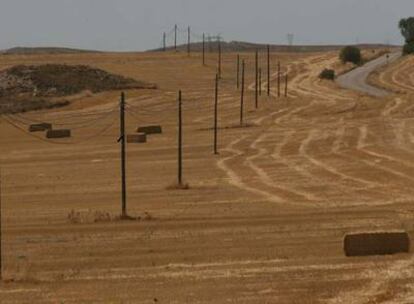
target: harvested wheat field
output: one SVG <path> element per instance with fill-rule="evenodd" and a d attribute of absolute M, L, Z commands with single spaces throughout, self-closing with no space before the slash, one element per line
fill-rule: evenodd
<path fill-rule="evenodd" d="M 406 231 L 414 238 L 414 91 L 413 57 L 400 59 L 372 75 L 370 81 L 393 91 L 388 97 L 376 98 L 339 88 L 335 83 L 319 80 L 318 75 L 323 69 L 338 66 L 337 51 L 314 53 L 272 53 L 271 97 L 267 97 L 265 81 L 257 110 L 255 106 L 254 53 L 242 53 L 241 58 L 246 60 L 246 91 L 244 107 L 244 126 L 239 126 L 240 92 L 236 87 L 236 53 L 223 53 L 223 72 L 219 87 L 218 122 L 218 155 L 213 154 L 213 114 L 216 53 L 207 53 L 207 66 L 202 67 L 200 54 L 168 53 L 14 55 L 0 56 L 0 70 L 17 65 L 52 64 L 87 65 L 129 78 L 157 85 L 157 89 L 134 89 L 126 91 L 126 134 L 135 134 L 138 127 L 157 125 L 162 126 L 162 133 L 147 135 L 146 143 L 127 145 L 127 207 L 131 220 L 120 221 L 121 203 L 120 183 L 119 104 L 120 91 L 84 92 L 67 98 L 70 104 L 64 107 L 2 116 L 0 127 L 0 147 L 3 231 L 3 281 L 0 285 L 1 303 L 383 303 L 414 303 L 414 259 L 412 253 L 386 256 L 345 257 L 343 241 L 346 234 L 369 232 Z M 181 88 L 183 96 L 183 187 L 177 186 L 177 93 Z M 35 123 L 51 123 L 54 129 L 71 129 L 71 138 L 47 139 L 43 133 L 28 133 L 28 127 Z M 277 59 L 282 62 L 282 72 L 289 75 L 289 97 L 277 96 Z M 261 70 L 266 71 L 266 56 L 263 52 L 260 57 Z"/>

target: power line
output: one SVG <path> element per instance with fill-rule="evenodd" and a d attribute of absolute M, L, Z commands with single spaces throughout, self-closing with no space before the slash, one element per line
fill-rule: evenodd
<path fill-rule="evenodd" d="M 165 107 L 159 110 L 153 109 L 147 110 L 149 109 L 139 109 L 138 107 L 130 105 L 131 104 L 126 103 L 126 108 L 135 111 L 137 115 L 143 114 L 144 115 L 150 115 L 161 114 L 167 111 L 175 109 L 172 104 L 167 106 L 169 107 Z"/>
<path fill-rule="evenodd" d="M 169 103 L 165 101 L 161 101 L 157 103 L 152 103 L 149 105 L 145 105 L 145 109 L 144 107 L 138 107 L 134 105 L 129 102 L 125 102 L 126 108 L 129 109 L 133 110 L 137 115 L 146 114 L 150 115 L 153 114 L 160 114 L 165 113 L 171 110 L 175 110 L 177 106 L 172 103 Z M 198 104 L 193 104 L 194 108 L 200 109 L 204 109 Z M 156 107 L 163 107 L 160 109 L 153 109 Z M 144 100 L 136 100 L 137 102 L 142 101 L 144 101 Z M 191 109 L 187 104 L 187 109 Z M 145 99 L 145 102 L 146 101 L 152 99 Z M 205 97 L 201 97 L 199 98 L 203 98 Z M 205 107 L 206 109 L 209 107 Z"/>
<path fill-rule="evenodd" d="M 108 113 L 110 113 L 116 109 L 116 106 L 109 108 L 108 111 L 100 111 L 80 112 L 75 114 L 73 113 L 67 113 L 67 114 L 60 112 L 55 112 L 55 114 L 60 114 L 60 115 L 57 119 L 62 122 L 62 125 L 66 125 L 69 123 L 63 123 L 62 120 L 66 119 L 81 118 L 85 118 L 85 119 L 90 116 L 102 115 L 103 116 Z M 29 121 L 35 123 L 41 123 L 45 121 L 43 120 L 52 120 L 55 118 L 50 117 L 47 116 L 48 114 L 42 116 L 33 117 L 31 118 L 26 115 L 26 116 L 23 115 L 19 113 L 17 113 L 12 115 L 18 116 L 27 121 Z M 59 125 L 59 121 L 55 124 Z"/>
<path fill-rule="evenodd" d="M 164 49 L 164 38 L 165 40 L 165 48 L 167 49 L 169 45 L 173 45 L 174 49 L 177 50 L 178 44 L 179 35 L 177 34 L 184 34 L 186 35 L 185 44 L 183 41 L 181 45 L 188 44 L 188 37 L 194 37 L 193 44 L 194 42 L 201 43 L 202 41 L 206 41 L 202 37 L 206 38 L 210 48 L 211 48 L 211 44 L 212 40 L 220 41 L 222 38 L 221 34 L 220 34 L 213 36 L 209 34 L 206 37 L 205 33 L 199 33 L 194 31 L 192 28 L 190 32 L 189 31 L 189 27 L 183 27 L 176 25 L 168 32 L 167 31 L 163 32 L 165 36 L 161 42 L 160 46 Z M 170 37 L 173 41 L 170 43 L 166 42 Z M 184 41 L 182 38 L 180 40 Z"/>
<path fill-rule="evenodd" d="M 109 124 L 105 125 L 105 127 L 101 129 L 97 132 L 93 134 L 78 141 L 66 142 L 52 141 L 48 139 L 41 137 L 27 131 L 27 125 L 25 129 L 21 126 L 19 126 L 19 122 L 16 123 L 16 122 L 12 117 L 8 115 L 4 115 L 3 117 L 6 122 L 15 128 L 29 136 L 46 143 L 60 145 L 73 145 L 82 143 L 87 141 L 90 142 L 93 138 L 98 138 L 105 133 L 114 125 L 117 120 L 116 118 Z"/>
<path fill-rule="evenodd" d="M 114 109 L 98 117 L 89 120 L 85 120 L 80 122 L 75 122 L 77 121 L 65 123 L 60 122 L 55 122 L 51 121 L 52 125 L 61 126 L 71 126 L 71 129 L 77 130 L 78 129 L 82 129 L 95 125 L 100 121 L 105 119 L 116 112 L 116 110 Z M 44 123 L 44 121 L 36 120 L 29 119 L 18 114 L 13 114 L 15 121 L 19 121 L 24 124 L 40 123 Z M 48 121 L 50 121 L 49 118 Z"/>

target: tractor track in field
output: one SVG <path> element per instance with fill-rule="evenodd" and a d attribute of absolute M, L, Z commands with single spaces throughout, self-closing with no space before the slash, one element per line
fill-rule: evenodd
<path fill-rule="evenodd" d="M 350 232 L 400 229 L 405 226 L 412 236 L 414 181 L 414 116 L 409 93 L 377 99 L 340 88 L 334 83 L 318 80 L 321 69 L 336 65 L 336 54 L 329 52 L 289 57 L 281 73 L 289 75 L 289 97 L 277 98 L 277 72 L 271 75 L 272 87 L 270 97 L 265 96 L 267 83 L 263 81 L 259 109 L 255 109 L 251 68 L 247 75 L 245 125 L 239 126 L 240 91 L 235 89 L 234 54 L 224 54 L 222 84 L 219 95 L 219 155 L 212 154 L 213 71 L 209 74 L 191 58 L 181 54 L 142 54 L 148 61 L 146 65 L 109 63 L 101 57 L 97 58 L 97 65 L 113 66 L 113 70 L 127 69 L 126 74 L 138 77 L 141 73 L 157 80 L 159 70 L 163 70 L 162 92 L 133 93 L 127 98 L 128 110 L 127 128 L 131 133 L 142 123 L 162 124 L 164 134 L 150 137 L 145 145 L 128 145 L 128 209 L 143 220 L 122 223 L 118 221 L 74 223 L 67 221 L 71 210 L 85 212 L 93 217 L 95 209 L 116 215 L 119 210 L 119 125 L 115 126 L 93 143 L 55 148 L 24 137 L 5 124 L 0 124 L 3 143 L 0 147 L 5 198 L 5 277 L 14 279 L 0 286 L 0 297 L 7 303 L 34 302 L 38 303 L 73 302 L 124 302 L 161 303 L 353 303 L 411 303 L 414 286 L 412 255 L 348 259 L 343 255 L 343 235 Z M 113 95 L 105 95 L 108 99 L 85 108 L 75 103 L 75 108 L 24 114 L 27 119 L 62 119 L 66 123 L 79 124 L 96 116 L 95 112 L 110 111 L 119 102 Z M 184 177 L 189 186 L 187 190 L 170 189 L 175 180 L 177 148 L 176 87 L 183 88 L 184 134 Z M 379 72 L 378 77 L 387 86 L 408 92 L 411 80 L 411 58 L 395 62 Z M 182 71 L 187 63 L 191 76 Z M 97 126 L 91 125 L 86 130 L 96 131 Z M 209 64 L 212 68 L 216 62 L 210 58 Z"/>

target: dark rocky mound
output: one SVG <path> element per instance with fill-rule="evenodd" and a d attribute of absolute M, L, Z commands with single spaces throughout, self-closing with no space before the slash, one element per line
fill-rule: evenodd
<path fill-rule="evenodd" d="M 4 71 L 0 72 L 0 112 L 20 112 L 26 110 L 32 110 L 44 108 L 49 108 L 58 105 L 65 105 L 69 103 L 60 99 L 65 96 L 75 95 L 84 91 L 89 91 L 93 93 L 114 90 L 141 89 L 156 89 L 156 85 L 143 82 L 117 75 L 111 74 L 105 71 L 87 66 L 80 65 L 76 66 L 68 65 L 46 64 L 48 65 L 30 66 L 26 66 L 22 65 L 13 67 Z"/>

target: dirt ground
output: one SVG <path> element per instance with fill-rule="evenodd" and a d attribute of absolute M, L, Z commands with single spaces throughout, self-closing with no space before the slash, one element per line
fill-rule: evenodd
<path fill-rule="evenodd" d="M 219 155 L 213 155 L 213 109 L 216 54 L 209 53 L 206 67 L 201 66 L 201 56 L 170 53 L 37 55 L 0 56 L 0 70 L 16 64 L 53 63 L 87 64 L 118 74 L 158 84 L 159 90 L 127 91 L 127 133 L 134 133 L 139 125 L 162 124 L 164 134 L 150 136 L 146 144 L 128 144 L 127 160 L 128 212 L 142 220 L 120 222 L 115 219 L 120 212 L 120 164 L 118 92 L 73 96 L 71 105 L 66 108 L 2 117 L 0 125 L 0 150 L 3 216 L 4 282 L 0 284 L 0 303 L 354 303 L 414 303 L 414 259 L 412 254 L 378 257 L 346 258 L 343 251 L 343 236 L 350 232 L 407 230 L 414 238 L 414 120 L 412 59 L 403 59 L 380 71 L 379 78 L 383 86 L 390 86 L 398 93 L 386 98 L 372 98 L 338 88 L 335 84 L 318 80 L 322 68 L 337 66 L 337 53 L 326 52 L 307 54 L 272 54 L 271 97 L 265 95 L 266 82 L 256 110 L 254 106 L 254 54 L 244 54 L 247 64 L 245 111 L 245 127 L 239 127 L 240 92 L 236 87 L 236 54 L 225 54 L 219 97 Z M 177 174 L 177 115 L 176 96 L 179 89 L 183 90 L 184 144 L 184 178 L 190 190 L 172 190 Z M 47 141 L 42 134 L 26 133 L 28 124 L 36 121 L 52 122 L 55 126 L 71 128 L 74 136 L 70 139 Z M 276 97 L 276 61 L 281 60 L 284 73 L 289 73 L 289 97 Z M 263 53 L 260 63 L 264 71 L 266 59 Z"/>

